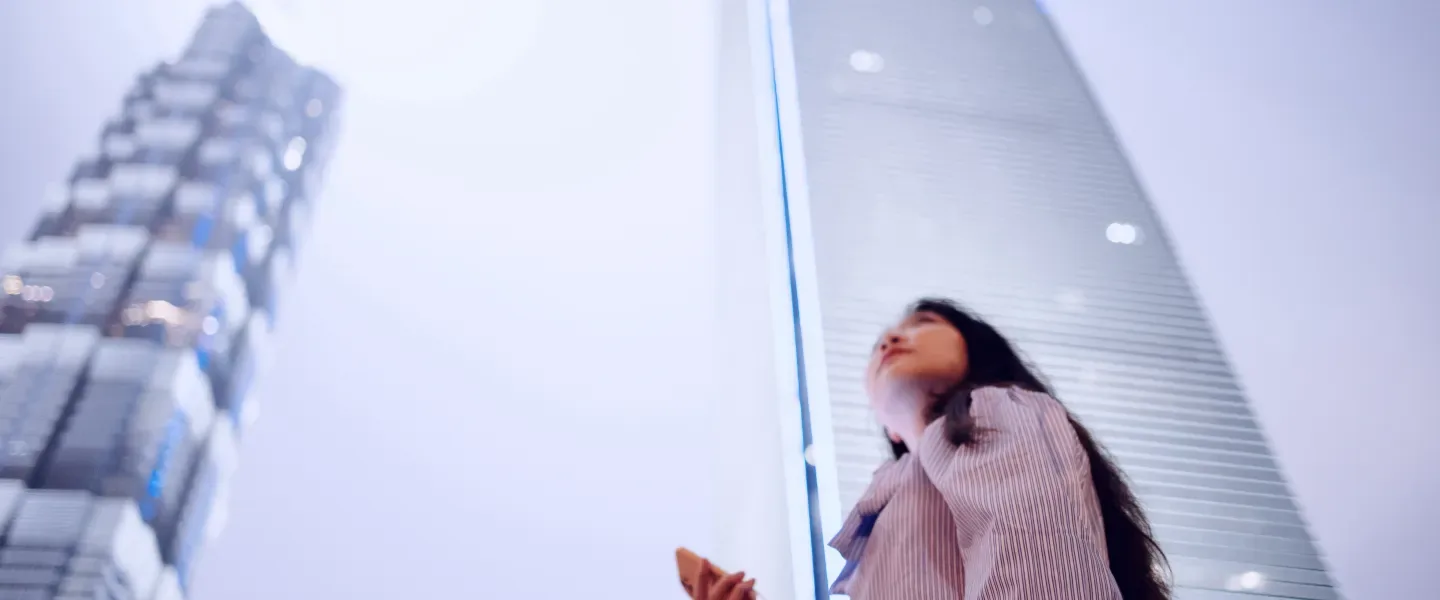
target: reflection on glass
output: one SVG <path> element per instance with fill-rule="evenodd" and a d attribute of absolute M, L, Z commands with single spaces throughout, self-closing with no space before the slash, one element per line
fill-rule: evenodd
<path fill-rule="evenodd" d="M 1321 556 L 1158 220 L 1079 73 L 1039 6 L 1029 3 L 845 0 L 838 2 L 789 2 L 787 32 L 795 53 L 793 79 L 778 81 L 780 102 L 798 102 L 798 121 L 782 124 L 804 156 L 785 155 L 792 218 L 809 226 L 796 229 L 795 245 L 813 250 L 814 264 L 796 266 L 801 312 L 817 306 L 821 347 L 805 346 L 808 399 L 822 403 L 832 422 L 812 428 L 816 446 L 832 445 L 836 463 L 815 468 L 836 478 L 837 502 L 847 513 L 867 485 L 870 472 L 887 457 L 886 445 L 870 414 L 858 376 L 875 335 L 917 296 L 942 295 L 957 298 L 1002 328 L 1054 383 L 1059 395 L 1100 437 L 1132 478 L 1174 567 L 1178 596 L 1221 597 L 1242 593 L 1316 599 L 1338 599 Z M 820 535 L 833 535 L 840 523 L 821 522 Z M 923 236 L 913 223 L 930 224 Z"/>

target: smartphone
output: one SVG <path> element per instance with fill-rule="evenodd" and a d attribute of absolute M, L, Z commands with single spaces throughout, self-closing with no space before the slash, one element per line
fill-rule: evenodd
<path fill-rule="evenodd" d="M 703 559 L 686 548 L 680 547 L 676 551 L 677 568 L 681 583 L 688 596 L 693 597 L 693 589 L 694 583 L 693 578 L 697 576 Z M 711 564 L 710 570 L 716 580 L 725 577 L 729 573 Z M 752 591 L 748 597 L 756 599 L 756 594 Z"/>
<path fill-rule="evenodd" d="M 693 597 L 695 580 L 703 559 L 688 549 L 681 547 L 676 549 L 676 557 L 677 569 L 682 586 L 688 595 Z M 715 575 L 716 579 L 725 575 L 724 571 L 711 564 L 711 570 Z"/>

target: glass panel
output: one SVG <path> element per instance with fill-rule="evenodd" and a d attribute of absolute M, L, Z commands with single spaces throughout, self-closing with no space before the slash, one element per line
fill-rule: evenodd
<path fill-rule="evenodd" d="M 816 447 L 818 533 L 832 536 L 888 452 L 864 400 L 860 374 L 875 336 L 911 301 L 926 294 L 953 297 L 994 322 L 1052 380 L 1057 391 L 1115 452 L 1157 522 L 1157 533 L 1175 563 L 1179 598 L 1274 597 L 1336 599 L 1331 581 L 1235 378 L 1155 214 L 1077 68 L 1039 6 L 1023 2 L 835 0 L 825 2 L 772 0 L 771 30 L 795 287 L 810 428 Z M 825 566 L 831 579 L 840 571 L 833 555 Z"/>

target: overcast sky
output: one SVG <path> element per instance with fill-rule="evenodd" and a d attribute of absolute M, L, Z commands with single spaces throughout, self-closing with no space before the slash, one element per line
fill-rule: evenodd
<path fill-rule="evenodd" d="M 711 434 L 703 424 L 709 315 L 715 300 L 712 240 L 715 30 L 709 6 L 672 0 L 384 3 L 272 0 L 290 35 L 351 84 L 346 133 L 296 290 L 280 316 L 282 359 L 260 388 L 265 410 L 245 445 L 229 531 L 203 560 L 198 589 L 208 599 L 621 596 L 658 599 L 676 593 L 666 554 L 681 540 L 707 536 L 705 478 L 688 449 Z M 1440 358 L 1440 167 L 1440 40 L 1430 36 L 1440 5 L 1427 0 L 1170 0 L 1050 0 L 1048 4 L 1105 106 L 1168 227 L 1347 594 L 1354 599 L 1428 598 L 1438 584 L 1432 558 L 1440 553 L 1440 475 L 1439 397 L 1430 382 Z M 135 73 L 180 48 L 199 14 L 194 0 L 9 0 L 0 4 L 0 241 L 16 240 L 31 223 L 46 185 L 59 180 L 113 112 Z"/>

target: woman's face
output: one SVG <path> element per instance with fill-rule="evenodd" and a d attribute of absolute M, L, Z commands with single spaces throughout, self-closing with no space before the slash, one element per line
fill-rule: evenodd
<path fill-rule="evenodd" d="M 966 343 L 958 330 L 937 314 L 926 312 L 917 312 L 909 315 L 883 333 L 873 349 L 867 371 L 867 391 L 872 407 L 881 414 L 892 412 L 889 403 L 898 400 L 932 397 L 953 387 L 965 377 L 969 364 Z"/>

